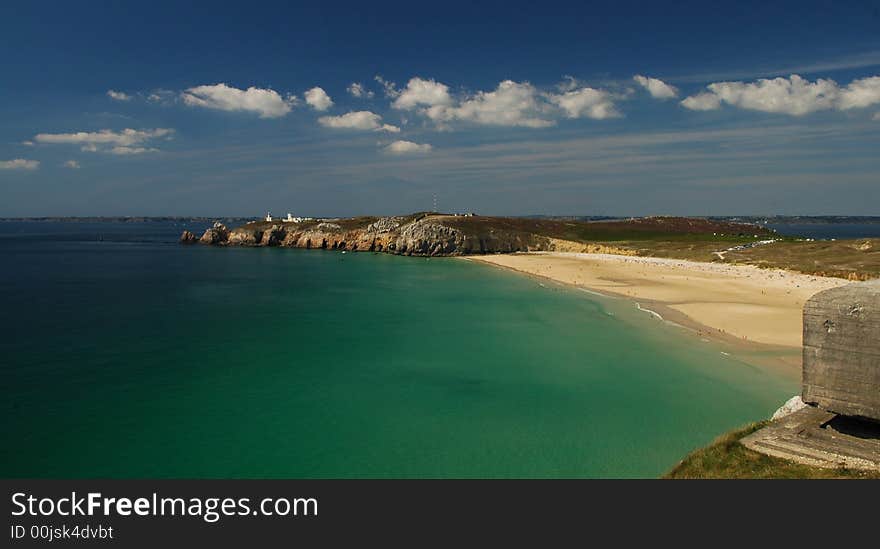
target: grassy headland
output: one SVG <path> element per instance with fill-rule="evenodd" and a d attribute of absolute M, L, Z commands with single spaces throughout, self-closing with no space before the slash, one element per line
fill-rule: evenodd
<path fill-rule="evenodd" d="M 421 212 L 392 218 L 402 225 L 420 220 L 444 225 L 476 240 L 504 239 L 519 242 L 533 242 L 536 237 L 555 239 L 558 251 L 578 251 L 577 245 L 598 247 L 633 255 L 719 263 L 751 265 L 764 268 L 779 268 L 812 275 L 859 280 L 880 277 L 880 238 L 815 241 L 781 236 L 762 226 L 722 220 L 675 217 L 651 217 L 601 221 L 483 216 L 460 216 Z M 383 218 L 372 216 L 323 220 L 336 225 L 343 231 L 362 231 Z M 270 228 L 274 223 L 258 221 L 245 224 L 243 228 L 262 231 Z M 309 220 L 298 225 L 303 230 L 317 227 L 321 220 Z"/>
<path fill-rule="evenodd" d="M 765 455 L 746 448 L 739 440 L 765 426 L 767 421 L 752 424 L 721 436 L 708 446 L 693 452 L 662 477 L 669 479 L 800 479 L 880 479 L 880 473 L 853 469 L 828 469 L 798 464 L 790 461 Z"/>

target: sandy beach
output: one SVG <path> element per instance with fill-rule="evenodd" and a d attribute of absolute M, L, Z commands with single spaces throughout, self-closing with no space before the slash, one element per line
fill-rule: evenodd
<path fill-rule="evenodd" d="M 672 312 L 675 322 L 683 322 L 703 333 L 744 342 L 798 348 L 802 345 L 802 308 L 808 298 L 819 291 L 847 284 L 843 279 L 812 276 L 780 270 L 716 263 L 705 263 L 671 259 L 582 253 L 540 252 L 519 254 L 478 256 L 470 259 L 573 285 L 606 294 L 631 298 L 642 306 L 665 316 Z"/>

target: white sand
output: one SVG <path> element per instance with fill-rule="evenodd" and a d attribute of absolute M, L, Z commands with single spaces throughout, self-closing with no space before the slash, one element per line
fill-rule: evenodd
<path fill-rule="evenodd" d="M 816 292 L 847 284 L 846 280 L 806 275 L 775 269 L 761 269 L 756 267 L 658 258 L 595 254 L 551 252 L 537 252 L 505 255 L 471 256 L 473 260 L 484 262 L 606 293 L 620 295 L 658 303 L 683 314 L 694 322 L 707 328 L 745 341 L 793 347 L 800 347 L 802 343 L 802 311 L 805 301 Z"/>

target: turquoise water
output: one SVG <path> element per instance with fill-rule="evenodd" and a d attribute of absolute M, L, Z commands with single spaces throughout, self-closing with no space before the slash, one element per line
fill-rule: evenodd
<path fill-rule="evenodd" d="M 635 310 L 632 302 L 598 297 L 468 261 L 282 249 L 223 249 L 175 245 L 180 225 L 58 224 L 0 224 L 2 330 L 0 334 L 5 414 L 3 425 L 2 476 L 13 477 L 648 477 L 660 475 L 693 448 L 738 425 L 765 417 L 797 390 L 796 383 L 721 355 L 718 349 Z"/>

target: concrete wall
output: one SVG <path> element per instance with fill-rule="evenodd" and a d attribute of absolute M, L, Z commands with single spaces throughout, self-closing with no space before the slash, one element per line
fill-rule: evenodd
<path fill-rule="evenodd" d="M 852 284 L 820 292 L 808 300 L 804 307 L 803 388 L 802 396 L 804 401 L 839 414 L 860 416 L 880 421 L 880 280 Z"/>

